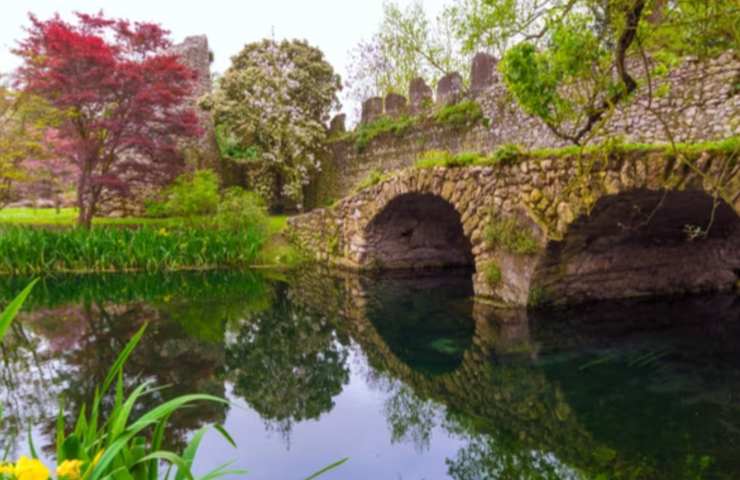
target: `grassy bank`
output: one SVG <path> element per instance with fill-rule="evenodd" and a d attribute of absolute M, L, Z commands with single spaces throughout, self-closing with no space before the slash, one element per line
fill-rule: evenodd
<path fill-rule="evenodd" d="M 34 274 L 56 272 L 164 271 L 247 267 L 255 263 L 267 237 L 264 230 L 257 228 L 231 229 L 221 229 L 193 226 L 181 226 L 173 228 L 146 226 L 135 228 L 51 229 L 16 226 L 5 226 L 0 232 L 0 274 Z"/>
<path fill-rule="evenodd" d="M 287 222 L 287 216 L 271 216 L 259 221 L 260 225 L 219 228 L 207 217 L 178 218 L 174 217 L 156 219 L 137 217 L 95 219 L 94 228 L 88 231 L 75 228 L 77 213 L 74 208 L 53 209 L 13 208 L 0 210 L 0 274 L 22 275 L 67 272 L 110 272 L 133 271 L 153 272 L 223 268 L 269 267 L 282 268 L 293 266 L 302 260 L 293 247 L 284 240 L 282 233 Z"/>

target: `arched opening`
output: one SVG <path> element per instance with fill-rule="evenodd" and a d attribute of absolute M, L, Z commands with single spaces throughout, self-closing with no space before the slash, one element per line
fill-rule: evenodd
<path fill-rule="evenodd" d="M 618 298 L 669 295 L 733 289 L 740 272 L 740 217 L 725 201 L 717 201 L 703 191 L 660 191 L 636 190 L 602 198 L 597 202 L 590 215 L 581 216 L 571 225 L 562 241 L 550 243 L 536 271 L 533 287 L 547 292 L 548 299 L 556 303 L 576 303 L 585 301 Z"/>
<path fill-rule="evenodd" d="M 389 202 L 379 214 L 367 225 L 365 238 L 367 246 L 365 263 L 380 269 L 414 269 L 438 267 L 472 267 L 474 263 L 470 241 L 465 236 L 459 214 L 450 203 L 438 196 L 430 194 L 411 193 L 398 196 Z"/>

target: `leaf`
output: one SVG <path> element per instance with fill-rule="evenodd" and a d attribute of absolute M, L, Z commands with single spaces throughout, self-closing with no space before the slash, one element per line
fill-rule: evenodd
<path fill-rule="evenodd" d="M 343 459 L 325 467 L 305 479 L 306 480 L 312 480 L 338 467 L 347 462 L 349 458 L 348 457 Z"/>
<path fill-rule="evenodd" d="M 24 290 L 6 307 L 0 315 L 0 341 L 3 338 L 12 321 L 15 317 L 31 292 L 33 288 L 38 281 L 38 279 L 34 279 L 30 284 L 26 286 Z"/>
<path fill-rule="evenodd" d="M 142 463 L 151 460 L 163 460 L 169 462 L 169 463 L 178 467 L 178 477 L 182 471 L 187 480 L 194 480 L 189 466 L 185 460 L 181 457 L 172 452 L 166 451 L 157 451 L 143 457 L 137 463 Z"/>
<path fill-rule="evenodd" d="M 116 360 L 110 369 L 103 384 L 101 391 L 106 393 L 110 387 L 110 386 L 120 370 L 122 370 L 128 358 L 141 339 L 148 325 L 145 323 L 129 341 L 122 351 L 119 354 Z"/>
<path fill-rule="evenodd" d="M 29 451 L 33 459 L 37 459 L 38 455 L 36 450 L 34 444 L 32 436 L 32 430 L 30 425 L 29 424 L 28 431 L 28 435 Z"/>

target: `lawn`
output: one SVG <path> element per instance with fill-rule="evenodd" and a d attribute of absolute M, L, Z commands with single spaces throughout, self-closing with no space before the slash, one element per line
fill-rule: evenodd
<path fill-rule="evenodd" d="M 62 208 L 58 211 L 52 208 L 5 208 L 0 211 L 0 224 L 29 225 L 51 225 L 72 226 L 76 224 L 77 218 L 77 209 L 73 208 Z M 94 225 L 142 225 L 146 224 L 157 225 L 169 225 L 179 220 L 172 218 L 159 219 L 135 217 L 125 217 L 123 218 L 94 218 Z"/>

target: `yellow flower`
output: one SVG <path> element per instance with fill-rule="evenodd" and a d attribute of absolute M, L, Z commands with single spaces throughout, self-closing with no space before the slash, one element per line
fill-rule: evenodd
<path fill-rule="evenodd" d="M 43 463 L 37 459 L 31 459 L 25 456 L 22 456 L 15 465 L 14 473 L 17 480 L 48 480 L 49 476 L 49 471 L 47 467 L 43 465 Z"/>
<path fill-rule="evenodd" d="M 66 478 L 68 480 L 77 480 L 80 478 L 82 461 L 78 460 L 64 460 L 57 468 L 57 476 Z"/>
<path fill-rule="evenodd" d="M 15 470 L 14 471 L 14 467 L 12 464 L 4 463 L 0 463 L 0 475 L 13 475 Z"/>
<path fill-rule="evenodd" d="M 159 235 L 164 237 L 169 236 L 169 233 L 166 228 L 160 228 L 160 229 L 158 232 Z"/>

